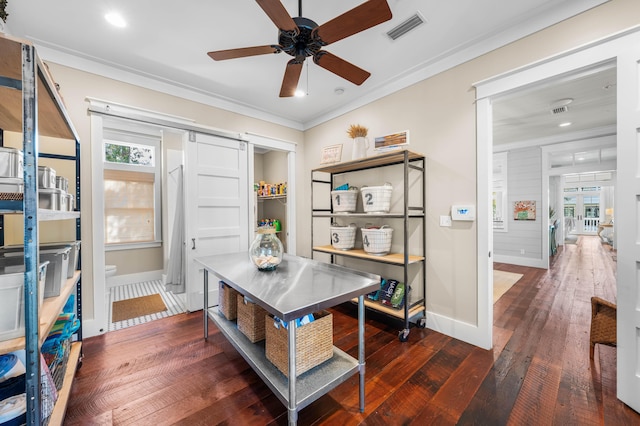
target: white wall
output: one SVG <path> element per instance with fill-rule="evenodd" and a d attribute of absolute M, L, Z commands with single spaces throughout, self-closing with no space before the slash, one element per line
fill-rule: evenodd
<path fill-rule="evenodd" d="M 543 215 L 548 215 L 548 211 L 543 210 L 542 195 L 542 177 L 541 152 L 538 147 L 508 151 L 508 179 L 507 186 L 508 190 L 507 227 L 507 232 L 494 232 L 494 261 L 521 265 L 542 267 L 542 223 Z M 535 220 L 514 220 L 513 209 L 516 201 L 536 201 L 537 212 Z"/>

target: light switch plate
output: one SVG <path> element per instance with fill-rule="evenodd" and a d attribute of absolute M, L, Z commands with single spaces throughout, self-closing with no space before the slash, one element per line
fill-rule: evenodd
<path fill-rule="evenodd" d="M 451 227 L 452 225 L 452 220 L 451 216 L 446 215 L 442 215 L 441 217 L 440 215 L 440 226 L 443 227 Z"/>

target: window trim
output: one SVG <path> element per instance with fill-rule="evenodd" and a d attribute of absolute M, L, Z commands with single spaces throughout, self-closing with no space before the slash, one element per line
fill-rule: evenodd
<path fill-rule="evenodd" d="M 104 180 L 104 172 L 108 170 L 129 171 L 140 173 L 152 174 L 154 183 L 154 240 L 146 242 L 118 243 L 110 243 L 104 242 L 105 251 L 129 250 L 133 249 L 158 247 L 162 245 L 162 168 L 161 133 L 152 134 L 141 131 L 141 129 L 131 130 L 123 128 L 107 127 L 105 125 L 101 148 L 101 154 L 103 169 L 103 182 Z M 107 161 L 105 152 L 106 144 L 135 145 L 144 145 L 154 147 L 155 153 L 154 166 L 118 163 L 115 163 Z M 106 207 L 103 204 L 103 216 Z M 104 195 L 104 184 L 103 186 L 103 197 Z M 106 232 L 106 222 L 104 225 Z"/>

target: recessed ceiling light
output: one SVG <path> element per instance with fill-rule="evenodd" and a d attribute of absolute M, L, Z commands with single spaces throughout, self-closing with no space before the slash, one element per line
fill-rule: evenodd
<path fill-rule="evenodd" d="M 572 98 L 564 98 L 556 101 L 551 104 L 551 108 L 555 108 L 565 106 L 570 104 L 574 101 L 573 100 Z"/>
<path fill-rule="evenodd" d="M 126 22 L 122 16 L 122 15 L 117 12 L 110 12 L 105 15 L 105 19 L 112 25 L 119 28 L 123 28 L 127 26 Z"/>
<path fill-rule="evenodd" d="M 295 91 L 294 96 L 297 97 L 302 97 L 306 96 L 306 95 L 305 91 L 299 89 Z"/>
<path fill-rule="evenodd" d="M 344 93 L 345 89 L 341 87 L 339 87 L 335 89 L 334 92 L 337 95 L 342 95 Z"/>
<path fill-rule="evenodd" d="M 570 122 L 564 122 L 557 125 L 560 127 L 567 127 L 573 124 Z"/>

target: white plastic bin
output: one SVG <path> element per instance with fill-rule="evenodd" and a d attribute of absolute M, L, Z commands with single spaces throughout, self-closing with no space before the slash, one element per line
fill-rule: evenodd
<path fill-rule="evenodd" d="M 343 226 L 339 226 L 335 225 L 331 226 L 331 243 L 334 248 L 340 250 L 349 250 L 353 248 L 355 244 L 355 240 L 357 227 L 355 225 Z"/>
<path fill-rule="evenodd" d="M 361 228 L 364 251 L 370 254 L 382 256 L 389 253 L 391 246 L 393 229 L 384 224 L 381 228 Z"/>
<path fill-rule="evenodd" d="M 386 184 L 382 186 L 361 187 L 363 207 L 364 212 L 369 213 L 388 213 L 390 209 L 391 199 L 393 188 L 391 184 Z"/>
<path fill-rule="evenodd" d="M 44 293 L 44 297 L 46 298 L 59 296 L 61 288 L 68 278 L 68 273 L 71 249 L 71 245 L 67 245 L 57 248 L 48 248 L 40 247 L 39 253 L 41 262 L 49 261 L 46 278 Z M 24 255 L 23 246 L 11 246 L 0 249 L 0 254 L 6 258 L 22 258 Z"/>
<path fill-rule="evenodd" d="M 355 212 L 356 208 L 358 192 L 360 192 L 356 189 L 351 189 L 349 190 L 337 190 L 331 191 L 331 195 L 332 201 L 333 212 Z"/>
<path fill-rule="evenodd" d="M 24 259 L 21 257 L 8 257 L 4 258 L 0 258 L 0 341 L 3 341 L 23 336 L 24 334 Z M 40 263 L 39 274 L 39 306 L 42 305 L 43 300 L 46 271 L 48 266 L 48 262 Z"/>
<path fill-rule="evenodd" d="M 68 242 L 62 242 L 44 243 L 40 244 L 40 249 L 42 250 L 63 248 L 67 247 L 71 247 L 71 250 L 69 254 L 69 261 L 67 273 L 67 278 L 72 278 L 74 274 L 78 267 L 80 252 L 81 241 L 70 241 Z"/>

